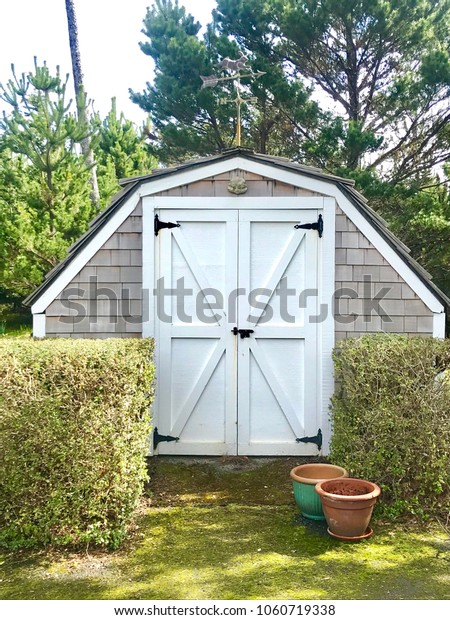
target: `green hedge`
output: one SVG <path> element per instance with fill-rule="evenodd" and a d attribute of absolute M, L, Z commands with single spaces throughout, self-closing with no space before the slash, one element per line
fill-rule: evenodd
<path fill-rule="evenodd" d="M 124 537 L 131 515 L 137 504 L 147 475 L 145 457 L 150 429 L 149 409 L 153 390 L 152 342 L 148 340 L 79 340 L 59 339 L 38 341 L 17 339 L 2 339 L 0 343 L 0 545 L 12 548 L 40 544 L 85 545 L 92 543 L 116 547 Z"/>
<path fill-rule="evenodd" d="M 433 514 L 446 516 L 450 510 L 450 384 L 448 372 L 450 365 L 450 341 L 427 338 L 409 338 L 391 335 L 375 335 L 344 341 L 335 349 L 334 356 L 337 388 L 332 403 L 332 419 L 333 433 L 330 458 L 335 463 L 347 468 L 353 476 L 369 479 L 379 484 L 383 491 L 381 507 L 385 514 L 393 517 L 403 514 L 413 514 L 423 518 Z"/>

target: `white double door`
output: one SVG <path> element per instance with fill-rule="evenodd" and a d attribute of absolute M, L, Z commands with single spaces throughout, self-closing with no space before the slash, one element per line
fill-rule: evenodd
<path fill-rule="evenodd" d="M 209 455 L 274 455 L 317 454 L 317 445 L 296 441 L 301 437 L 316 435 L 319 427 L 318 339 L 317 335 L 318 265 L 320 242 L 317 231 L 296 229 L 297 222 L 317 222 L 319 210 L 190 210 L 160 209 L 158 213 L 160 221 L 180 223 L 178 228 L 160 230 L 156 240 L 157 308 L 157 408 L 155 424 L 159 434 L 180 438 L 177 442 L 160 442 L 157 449 L 160 454 Z"/>

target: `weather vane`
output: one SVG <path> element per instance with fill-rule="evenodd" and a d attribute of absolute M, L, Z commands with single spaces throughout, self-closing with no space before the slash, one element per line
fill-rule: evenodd
<path fill-rule="evenodd" d="M 235 89 L 236 95 L 233 99 L 223 98 L 218 101 L 222 104 L 232 102 L 236 104 L 237 112 L 237 129 L 236 138 L 237 146 L 241 146 L 241 107 L 243 103 L 256 101 L 257 97 L 243 97 L 241 91 L 241 79 L 247 77 L 258 78 L 266 74 L 261 71 L 254 73 L 248 65 L 248 58 L 240 51 L 240 56 L 237 60 L 233 60 L 227 57 L 222 60 L 220 64 L 221 68 L 232 73 L 232 75 L 217 77 L 213 75 L 209 76 L 200 76 L 202 80 L 202 89 L 209 87 L 215 87 L 219 82 L 230 81 L 235 82 Z"/>

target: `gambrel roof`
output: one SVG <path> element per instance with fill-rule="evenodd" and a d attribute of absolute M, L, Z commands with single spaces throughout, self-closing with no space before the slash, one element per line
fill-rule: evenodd
<path fill-rule="evenodd" d="M 178 186 L 176 176 L 191 170 L 205 168 L 204 179 L 212 174 L 208 169 L 213 164 L 238 158 L 242 161 L 252 162 L 266 166 L 265 175 L 269 175 L 269 168 L 283 170 L 332 185 L 336 186 L 361 215 L 379 234 L 433 295 L 446 307 L 450 308 L 450 299 L 432 282 L 430 274 L 411 257 L 409 249 L 389 230 L 386 222 L 369 206 L 367 201 L 354 187 L 354 181 L 326 173 L 316 168 L 292 162 L 285 158 L 255 153 L 245 148 L 233 148 L 219 154 L 187 161 L 173 167 L 158 169 L 148 174 L 120 181 L 123 189 L 114 196 L 109 206 L 92 221 L 88 230 L 69 250 L 68 255 L 52 270 L 47 274 L 43 283 L 29 296 L 24 301 L 25 305 L 32 306 L 71 263 L 83 248 L 93 239 L 139 188 L 165 178 L 170 180 L 173 176 L 173 187 Z"/>

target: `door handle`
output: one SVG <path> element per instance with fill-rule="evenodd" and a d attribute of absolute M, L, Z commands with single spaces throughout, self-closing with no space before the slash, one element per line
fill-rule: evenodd
<path fill-rule="evenodd" d="M 239 329 L 236 327 L 234 327 L 231 331 L 236 337 L 239 332 L 241 339 L 248 338 L 250 338 L 250 334 L 254 333 L 254 330 L 248 329 Z"/>

